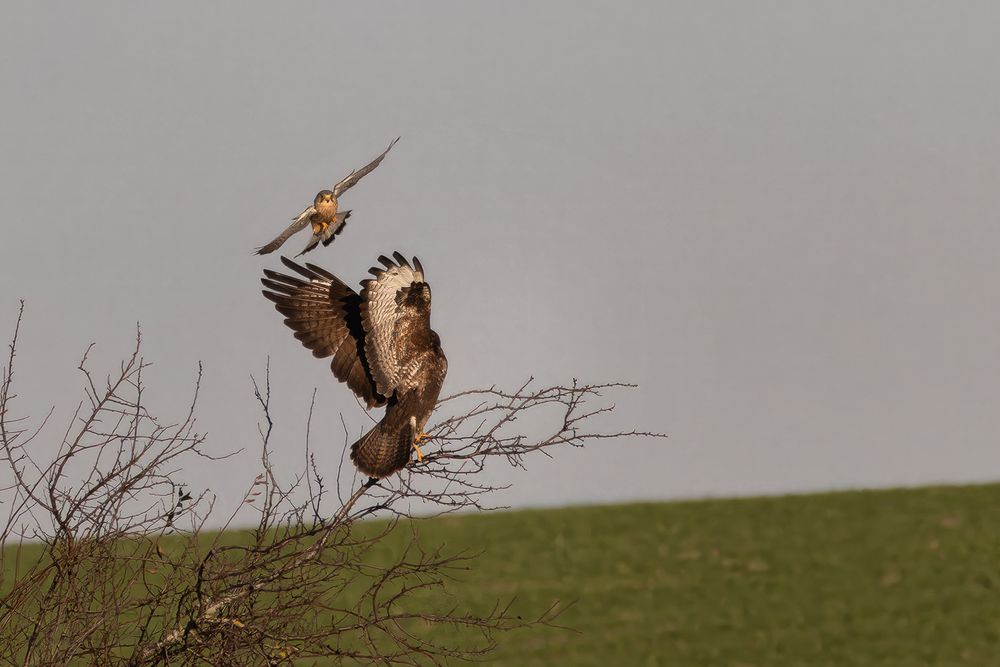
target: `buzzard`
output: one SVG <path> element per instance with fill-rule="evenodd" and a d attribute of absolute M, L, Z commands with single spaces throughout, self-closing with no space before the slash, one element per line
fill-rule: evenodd
<path fill-rule="evenodd" d="M 332 357 L 331 368 L 336 378 L 347 385 L 369 408 L 384 406 L 387 410 L 379 423 L 351 446 L 351 458 L 362 472 L 374 478 L 383 478 L 403 468 L 410 460 L 411 447 L 422 461 L 419 444 L 429 437 L 423 431 L 437 401 L 448 368 L 438 335 L 430 327 L 431 292 L 419 260 L 414 256 L 411 264 L 397 251 L 391 259 L 381 255 L 378 260 L 383 266 L 369 269 L 374 277 L 362 281 L 360 295 L 328 271 L 307 262 L 304 267 L 282 256 L 282 262 L 298 276 L 288 275 L 265 269 L 263 296 L 273 301 L 298 340 L 318 358 Z"/>
<path fill-rule="evenodd" d="M 312 205 L 303 210 L 281 234 L 270 242 L 256 250 L 255 254 L 261 255 L 268 254 L 279 248 L 289 237 L 311 224 L 312 234 L 306 246 L 299 255 L 305 254 L 322 242 L 324 246 L 328 246 L 337 234 L 341 232 L 351 214 L 350 210 L 338 212 L 338 198 L 366 175 L 376 168 L 399 139 L 398 137 L 391 142 L 386 150 L 360 170 L 353 171 L 334 186 L 332 190 L 322 190 L 315 197 Z"/>

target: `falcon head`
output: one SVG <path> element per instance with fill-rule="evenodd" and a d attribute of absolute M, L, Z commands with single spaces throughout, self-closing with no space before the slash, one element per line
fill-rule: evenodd
<path fill-rule="evenodd" d="M 329 190 L 321 190 L 316 196 L 314 200 L 314 206 L 319 206 L 324 203 L 327 203 L 335 201 L 334 193 Z"/>

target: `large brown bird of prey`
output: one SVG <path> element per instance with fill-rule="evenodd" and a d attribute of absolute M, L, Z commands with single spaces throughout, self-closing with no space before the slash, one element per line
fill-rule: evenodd
<path fill-rule="evenodd" d="M 378 257 L 383 266 L 370 269 L 375 278 L 363 280 L 360 295 L 326 270 L 308 263 L 303 266 L 283 257 L 282 261 L 297 277 L 265 269 L 264 296 L 273 301 L 297 339 L 318 358 L 332 357 L 331 368 L 336 378 L 345 383 L 369 407 L 386 406 L 382 420 L 351 447 L 351 458 L 362 472 L 374 478 L 385 477 L 407 465 L 413 448 L 422 460 L 419 444 L 428 437 L 423 431 L 437 401 L 448 368 L 438 335 L 430 327 L 431 293 L 418 258 L 413 258 L 412 265 L 397 251 L 392 258 Z"/>
<path fill-rule="evenodd" d="M 361 169 L 353 171 L 334 186 L 332 190 L 322 190 L 316 196 L 312 205 L 303 210 L 281 234 L 270 242 L 254 251 L 259 255 L 269 254 L 280 247 L 287 239 L 310 224 L 312 235 L 300 255 L 310 251 L 320 242 L 327 247 L 345 225 L 351 211 L 339 211 L 339 197 L 358 182 L 363 177 L 378 167 L 387 154 L 399 139 L 398 137 L 389 144 L 385 151 Z"/>

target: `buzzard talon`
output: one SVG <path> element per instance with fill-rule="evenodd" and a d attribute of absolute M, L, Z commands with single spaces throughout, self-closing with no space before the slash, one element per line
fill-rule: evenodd
<path fill-rule="evenodd" d="M 385 151 L 368 164 L 360 169 L 354 170 L 346 177 L 337 183 L 332 190 L 322 190 L 316 196 L 312 205 L 303 210 L 281 234 L 270 242 L 256 249 L 255 254 L 261 255 L 268 254 L 279 248 L 287 239 L 310 224 L 312 225 L 312 235 L 301 255 L 311 250 L 322 241 L 324 245 L 329 245 L 337 234 L 341 232 L 351 211 L 338 212 L 339 197 L 358 182 L 363 177 L 378 167 L 387 154 L 399 139 L 398 136 Z"/>
<path fill-rule="evenodd" d="M 431 437 L 429 434 L 421 432 L 415 438 L 412 444 L 417 453 L 418 461 L 422 462 L 424 457 L 419 445 L 420 445 L 431 439 Z"/>

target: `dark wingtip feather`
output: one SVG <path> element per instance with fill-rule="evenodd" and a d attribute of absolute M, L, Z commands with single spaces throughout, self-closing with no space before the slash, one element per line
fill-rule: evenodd
<path fill-rule="evenodd" d="M 297 284 L 303 284 L 299 279 L 278 272 L 270 269 L 264 269 L 264 274 L 266 278 L 281 282 L 291 282 Z"/>
<path fill-rule="evenodd" d="M 302 276 L 311 280 L 313 278 L 313 274 L 307 269 L 293 260 L 285 256 L 281 256 L 281 261 L 286 267 Z"/>
<path fill-rule="evenodd" d="M 298 290 L 308 284 L 294 279 L 288 279 L 288 277 L 283 277 L 286 279 L 272 279 L 262 278 L 261 283 L 269 289 L 282 294 L 289 295 L 293 295 Z"/>
<path fill-rule="evenodd" d="M 376 259 L 388 269 L 394 268 L 396 266 L 395 263 L 384 255 L 381 255 Z"/>
<path fill-rule="evenodd" d="M 413 262 L 415 270 L 423 275 L 424 271 L 422 266 L 419 260 L 415 255 L 413 258 Z"/>
<path fill-rule="evenodd" d="M 328 280 L 336 280 L 335 276 L 331 273 L 323 268 L 311 263 L 306 263 L 305 267 L 312 272 L 317 275 Z"/>
<path fill-rule="evenodd" d="M 404 256 L 398 251 L 394 251 L 393 256 L 397 264 L 401 267 L 412 268 Z"/>

